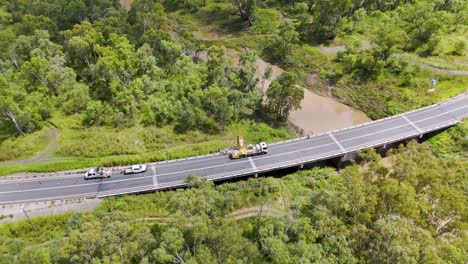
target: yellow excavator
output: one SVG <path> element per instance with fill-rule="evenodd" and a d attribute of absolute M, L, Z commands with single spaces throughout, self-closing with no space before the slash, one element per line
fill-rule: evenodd
<path fill-rule="evenodd" d="M 249 144 L 246 148 L 244 145 L 244 140 L 242 134 L 242 129 L 240 125 L 238 126 L 237 145 L 237 149 L 235 149 L 229 152 L 229 158 L 232 159 L 236 159 L 243 158 L 251 156 L 267 154 L 268 152 L 268 147 L 266 143 L 265 142 L 261 142 L 255 145 Z"/>

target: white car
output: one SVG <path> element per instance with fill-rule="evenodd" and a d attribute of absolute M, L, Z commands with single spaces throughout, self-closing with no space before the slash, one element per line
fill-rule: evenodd
<path fill-rule="evenodd" d="M 110 177 L 110 172 L 101 167 L 91 168 L 88 172 L 85 173 L 84 179 L 92 179 L 105 178 Z"/>
<path fill-rule="evenodd" d="M 133 174 L 146 172 L 147 168 L 147 165 L 143 165 L 142 164 L 138 165 L 134 165 L 125 169 L 123 172 L 125 174 Z"/>

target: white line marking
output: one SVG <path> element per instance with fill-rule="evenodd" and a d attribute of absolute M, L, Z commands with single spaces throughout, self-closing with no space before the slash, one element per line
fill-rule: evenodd
<path fill-rule="evenodd" d="M 41 190 L 58 189 L 63 188 L 80 187 L 90 185 L 95 185 L 120 182 L 132 180 L 143 179 L 150 177 L 153 177 L 153 175 L 149 176 L 146 176 L 138 178 L 132 178 L 105 182 L 99 183 L 89 183 L 79 185 L 61 186 L 45 188 L 25 190 L 21 190 L 5 192 L 0 192 L 0 194 L 16 193 L 36 191 Z M 334 144 L 323 144 L 325 145 L 316 146 L 312 147 L 283 153 L 274 155 L 270 155 L 263 157 L 257 158 L 262 159 L 285 155 L 298 152 L 312 149 L 330 145 Z M 225 164 L 214 166 L 201 168 L 182 171 L 175 172 L 171 173 L 161 174 L 158 176 L 166 176 L 175 174 L 207 169 L 224 166 L 228 166 L 233 164 L 237 164 L 236 162 L 231 164 Z M 353 140 L 357 138 L 365 137 L 371 135 L 380 133 L 386 131 L 405 126 L 408 124 L 405 125 L 394 127 L 376 132 L 348 139 L 343 141 Z M 417 121 L 416 123 L 449 113 L 464 108 L 468 107 L 468 106 L 464 106 L 452 110 Z M 434 124 L 435 125 L 444 123 L 448 122 L 446 119 L 445 121 Z M 409 133 L 406 131 L 405 133 L 397 135 L 404 135 Z"/>
<path fill-rule="evenodd" d="M 329 135 L 339 148 L 340 148 L 343 153 L 347 151 L 346 150 L 338 141 L 331 132 L 330 134 L 329 132 Z"/>
<path fill-rule="evenodd" d="M 154 166 L 153 164 L 152 169 L 154 174 L 153 177 L 153 186 L 156 187 L 158 186 L 157 173 L 155 164 Z"/>
<path fill-rule="evenodd" d="M 185 162 L 181 162 L 169 164 L 163 164 L 157 166 L 159 167 L 167 167 L 183 165 L 187 164 L 200 162 L 204 162 L 208 160 L 225 159 L 226 159 L 227 155 L 223 155 L 217 157 L 204 159 L 194 160 Z M 299 144 L 303 144 L 304 140 L 298 141 L 300 142 L 295 141 L 293 142 L 289 141 L 285 143 L 273 145 L 269 144 L 269 150 L 276 149 Z M 314 140 L 320 139 L 326 135 L 320 134 L 322 135 L 316 135 L 308 139 L 307 138 L 307 142 Z"/>
<path fill-rule="evenodd" d="M 417 126 L 404 115 L 402 115 L 403 120 L 404 119 L 411 125 L 420 133 L 423 134 L 421 133 L 425 133 Z"/>
<path fill-rule="evenodd" d="M 403 113 L 393 116 L 391 116 L 376 120 L 364 123 L 350 127 L 339 129 L 332 131 L 335 135 L 345 133 L 351 130 L 352 131 L 358 131 L 366 128 L 375 127 L 373 126 L 384 124 L 385 122 L 389 122 L 397 120 L 398 118 L 399 117 L 405 114 L 418 114 L 426 112 L 433 110 L 441 110 L 442 107 L 450 105 L 449 102 L 443 102 L 445 103 L 432 105 L 415 110 Z M 452 112 L 452 111 L 464 108 L 465 106 L 451 110 L 444 113 Z M 464 100 L 466 98 L 460 98 L 460 100 Z M 426 119 L 422 119 L 421 121 L 425 120 Z"/>
<path fill-rule="evenodd" d="M 257 171 L 257 168 L 252 158 L 253 157 L 249 157 L 248 159 L 253 170 L 256 171 Z"/>
<path fill-rule="evenodd" d="M 451 98 L 455 100 L 450 100 L 444 103 L 425 107 L 415 110 L 404 113 L 398 115 L 377 120 L 369 122 L 352 127 L 337 130 L 329 132 L 326 132 L 326 134 L 333 133 L 342 134 L 348 132 L 354 132 L 359 130 L 363 128 L 369 128 L 378 125 L 385 124 L 386 122 L 393 121 L 397 120 L 397 117 L 401 116 L 405 117 L 404 114 L 413 113 L 421 113 L 425 112 L 429 110 L 439 110 L 443 106 L 447 106 L 451 102 L 466 99 L 462 96 L 459 98 Z M 224 155 L 220 156 L 216 155 L 213 157 L 201 159 L 207 155 L 200 155 L 202 156 L 190 157 L 191 158 L 200 158 L 200 159 L 188 161 L 184 161 L 184 159 L 179 159 L 166 161 L 162 161 L 154 163 L 161 167 L 180 166 L 178 165 L 200 162 L 204 162 L 208 160 L 225 159 Z M 305 139 L 291 142 L 291 140 L 285 143 L 281 144 L 271 145 L 270 149 L 280 148 L 293 145 L 302 144 L 304 140 L 310 141 L 323 137 L 325 133 L 319 133 L 321 134 L 314 135 L 308 139 Z M 0 179 L 0 185 L 4 185 L 13 183 L 34 182 L 38 181 L 39 177 L 35 179 Z M 58 180 L 59 179 L 81 178 L 78 173 L 74 175 L 64 176 L 41 177 L 42 181 L 52 180 L 54 178 Z M 449 113 L 466 107 L 464 106 L 442 113 Z M 416 121 L 416 123 L 432 118 L 432 117 Z M 172 162 L 181 161 L 176 163 L 167 164 L 167 162 Z"/>
<path fill-rule="evenodd" d="M 153 175 L 149 176 L 146 176 L 138 178 L 133 178 L 118 180 L 99 183 L 93 183 L 77 185 L 52 187 L 46 188 L 25 190 L 21 190 L 5 192 L 0 192 L 0 194 L 28 192 L 40 190 L 58 189 L 63 188 L 77 187 L 89 185 L 95 185 L 120 182 L 132 180 L 142 179 L 150 177 L 153 177 Z M 287 152 L 282 153 L 274 155 L 270 155 L 262 157 L 256 159 L 263 159 L 290 154 L 322 147 L 332 145 L 335 143 L 326 144 L 298 150 Z M 236 163 L 229 164 L 225 164 L 207 167 L 169 173 L 161 174 L 158 176 L 167 176 L 175 174 L 190 172 L 200 170 L 209 169 L 228 165 L 238 164 Z M 407 123 L 405 125 L 394 127 L 369 134 L 364 135 L 344 140 L 342 141 L 348 141 L 367 136 L 380 133 L 400 127 L 407 126 Z M 430 119 L 439 115 L 436 115 L 426 119 Z M 409 133 L 405 131 L 405 133 L 397 135 L 403 135 Z M 445 123 L 448 121 L 443 121 L 441 123 Z M 246 162 L 244 161 L 240 161 L 239 163 Z M 455 111 L 459 109 L 455 109 L 451 111 Z M 441 115 L 443 114 L 438 114 Z M 419 120 L 422 121 L 424 120 Z"/>

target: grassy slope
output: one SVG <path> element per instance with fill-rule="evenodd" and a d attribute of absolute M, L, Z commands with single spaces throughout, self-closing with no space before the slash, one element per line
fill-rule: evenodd
<path fill-rule="evenodd" d="M 80 168 L 98 165 L 108 166 L 121 165 L 133 163 L 163 160 L 217 152 L 222 148 L 235 145 L 236 130 L 234 126 L 229 127 L 217 135 L 210 135 L 199 132 L 189 132 L 185 134 L 175 134 L 171 127 L 156 128 L 138 126 L 126 129 L 102 128 L 82 128 L 80 121 L 82 116 L 64 116 L 57 113 L 51 121 L 60 130 L 59 146 L 51 160 L 35 163 L 11 165 L 0 164 L 0 176 L 23 171 L 32 172 L 54 171 Z M 245 22 L 241 21 L 232 5 L 224 3 L 212 3 L 197 13 L 189 13 L 179 10 L 172 14 L 172 18 L 191 30 L 201 29 L 198 33 L 202 39 L 214 39 L 217 30 L 221 36 L 227 35 L 241 43 L 247 39 L 251 42 L 244 46 L 259 44 L 252 39 L 253 35 L 243 36 L 243 32 L 247 27 Z M 2 142 L 2 135 L 0 135 L 0 150 L 17 149 L 18 151 L 8 153 L 8 157 L 2 158 L 0 153 L 0 160 L 19 160 L 33 156 L 36 152 L 44 151 L 47 146 L 48 141 L 42 141 L 38 144 L 40 136 L 46 133 L 45 129 L 23 138 L 11 139 Z M 256 142 L 260 140 L 271 142 L 294 137 L 295 135 L 288 127 L 273 128 L 265 124 L 258 124 L 251 122 L 244 125 L 244 136 L 248 142 Z M 259 12 L 260 17 L 268 21 L 275 17 L 279 25 L 280 19 L 276 10 L 265 9 Z M 238 49 L 241 47 L 230 40 L 225 43 L 221 39 L 222 44 L 229 47 Z M 256 32 L 264 33 L 269 30 L 264 23 L 256 27 Z M 14 130 L 4 134 L 4 139 L 13 136 Z"/>
<path fill-rule="evenodd" d="M 137 127 L 121 130 L 105 128 L 80 129 L 79 117 L 59 117 L 53 120 L 60 128 L 59 146 L 54 159 L 42 163 L 10 166 L 0 165 L 2 175 L 22 171 L 49 171 L 79 168 L 97 165 L 116 165 L 181 157 L 209 153 L 234 144 L 235 131 L 228 129 L 220 135 L 207 135 L 197 132 L 181 135 L 175 135 L 170 127 L 160 128 L 149 128 Z M 261 41 L 265 36 L 274 32 L 282 19 L 279 11 L 275 9 L 259 8 L 256 26 L 248 28 L 247 23 L 241 20 L 230 3 L 210 3 L 197 12 L 193 13 L 180 10 L 170 13 L 170 17 L 181 27 L 194 31 L 196 36 L 209 44 L 220 44 L 240 51 L 245 47 L 261 51 Z M 410 88 L 396 87 L 393 92 L 356 91 L 338 90 L 333 93 L 343 101 L 375 118 L 383 117 L 378 113 L 373 113 L 373 109 L 368 107 L 375 96 L 385 96 L 389 98 L 385 107 L 391 108 L 393 113 L 398 113 L 447 99 L 465 90 L 468 86 L 468 76 L 451 76 L 418 69 Z M 293 50 L 291 63 L 284 65 L 286 69 L 298 73 L 301 78 L 301 83 L 305 85 L 305 77 L 311 72 L 326 72 L 334 67 L 332 60 L 316 47 L 306 43 L 302 43 Z M 4 141 L 0 146 L 0 150 L 14 149 L 19 151 L 9 152 L 12 158 L 19 159 L 29 157 L 47 146 L 47 142 L 39 140 L 45 132 L 40 130 L 24 139 Z M 358 40 L 365 49 L 370 45 L 371 28 L 376 22 L 376 18 L 367 18 L 358 24 L 357 34 L 339 36 L 331 45 L 346 45 Z M 461 58 L 443 54 L 450 53 L 452 42 L 443 40 L 439 52 L 440 56 L 435 58 L 422 59 L 426 64 L 428 60 L 435 60 L 441 65 L 451 65 L 457 61 L 454 67 L 464 69 L 463 63 L 468 59 L 466 55 Z M 293 136 L 278 130 L 273 130 L 264 126 L 263 129 L 272 132 L 259 138 L 270 141 L 287 138 Z M 435 77 L 438 81 L 436 93 L 428 94 L 429 80 Z M 320 91 L 328 84 L 320 82 L 311 88 Z M 384 73 L 378 81 L 384 83 L 386 79 L 391 79 L 395 77 Z M 248 138 L 251 133 L 244 133 Z M 391 96 L 396 92 L 399 96 Z M 457 35 L 457 38 L 467 37 Z"/>
<path fill-rule="evenodd" d="M 39 172 L 65 170 L 83 168 L 100 165 L 105 166 L 114 166 L 145 162 L 179 158 L 217 152 L 223 148 L 235 145 L 235 137 L 237 130 L 235 126 L 230 126 L 219 134 L 215 135 L 206 134 L 198 131 L 193 131 L 183 134 L 174 134 L 172 127 L 146 127 L 138 126 L 122 129 L 104 127 L 82 128 L 79 121 L 81 116 L 62 116 L 58 114 L 51 121 L 59 130 L 58 148 L 50 159 L 38 162 L 25 163 L 19 162 L 13 166 L 7 163 L 0 163 L 0 176 L 18 172 Z M 46 135 L 49 128 L 45 128 L 39 131 L 21 138 L 4 140 L 0 145 L 0 159 L 4 156 L 15 159 L 22 159 L 30 156 L 37 152 L 44 151 L 48 144 Z M 263 123 L 248 122 L 244 124 L 243 128 L 245 136 L 247 142 L 255 142 L 262 140 L 269 142 L 277 141 L 294 137 L 294 132 L 288 132 L 287 128 L 273 128 Z"/>

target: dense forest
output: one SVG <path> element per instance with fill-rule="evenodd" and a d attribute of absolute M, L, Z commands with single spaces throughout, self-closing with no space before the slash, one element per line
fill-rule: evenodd
<path fill-rule="evenodd" d="M 268 1 L 246 0 L 220 1 L 134 0 L 127 10 L 117 1 L 62 1 L 58 0 L 38 1 L 7 0 L 0 4 L 0 161 L 24 159 L 46 149 L 48 145 L 56 145 L 48 161 L 27 166 L 3 166 L 2 174 L 23 171 L 63 170 L 88 166 L 125 164 L 180 157 L 213 152 L 230 145 L 225 138 L 233 138 L 232 125 L 243 123 L 250 136 L 260 131 L 267 131 L 255 139 L 270 141 L 293 137 L 285 122 L 290 112 L 298 108 L 304 95 L 300 85 L 320 93 L 327 89 L 331 91 L 329 95 L 364 112 L 373 119 L 395 114 L 447 99 L 465 90 L 468 80 L 466 76 L 452 76 L 421 69 L 414 61 L 430 62 L 440 67 L 466 68 L 466 36 L 468 5 L 465 1 L 361 1 L 339 0 L 303 1 Z M 283 68 L 285 72 L 271 83 L 266 91 L 258 88 L 271 78 L 271 68 L 256 74 L 255 61 L 260 57 Z M 331 57 L 318 49 L 324 45 L 347 47 Z M 431 78 L 436 78 L 438 90 L 433 95 L 426 92 Z M 458 132 L 448 137 L 451 144 L 460 136 Z M 307 79 L 311 76 L 317 80 L 314 85 L 307 85 Z M 232 49 L 241 54 L 234 58 L 229 53 Z M 192 145 L 185 150 L 177 149 L 182 145 Z"/>
<path fill-rule="evenodd" d="M 466 180 L 467 161 L 442 160 L 434 156 L 426 145 L 411 143 L 406 147 L 401 147 L 391 159 L 394 166 L 390 169 L 381 165 L 379 155 L 372 151 L 363 153 L 364 161 L 360 164 L 349 166 L 338 174 L 333 169 L 317 169 L 300 171 L 282 178 L 255 178 L 244 181 L 213 186 L 212 182 L 189 178 L 190 189 L 157 193 L 138 196 L 129 196 L 104 200 L 95 211 L 36 218 L 32 220 L 38 230 L 37 235 L 28 221 L 23 221 L 0 225 L 0 263 L 276 263 L 280 264 L 295 263 L 464 263 L 468 262 L 466 230 L 467 214 Z"/>
<path fill-rule="evenodd" d="M 175 124 L 175 130 L 182 132 L 196 128 L 212 131 L 227 124 L 236 116 L 244 112 L 255 111 L 261 97 L 257 90 L 252 89 L 253 77 L 251 66 L 254 53 L 247 53 L 242 59 L 242 69 L 234 69 L 227 59 L 223 47 L 213 46 L 206 49 L 210 58 L 208 62 L 199 62 L 197 56 L 201 47 L 189 32 L 184 33 L 174 42 L 164 29 L 169 27 L 168 19 L 160 3 L 149 1 L 134 2 L 135 7 L 127 14 L 117 2 L 107 1 L 96 2 L 72 1 L 38 1 L 30 2 L 12 1 L 8 4 L 14 24 L 2 32 L 2 112 L 20 135 L 40 129 L 42 123 L 52 117 L 56 109 L 68 114 L 82 113 L 82 124 L 88 126 L 107 125 L 129 127 L 137 123 L 162 126 L 168 124 Z"/>
<path fill-rule="evenodd" d="M 243 124 L 246 140 L 270 142 L 297 136 L 287 124 L 288 114 L 298 107 L 304 96 L 302 87 L 324 94 L 362 111 L 374 120 L 442 101 L 465 91 L 468 86 L 468 75 L 448 75 L 441 70 L 468 71 L 468 0 L 126 0 L 127 9 L 117 0 L 1 0 L 0 5 L 0 162 L 0 175 L 22 171 L 46 171 L 147 162 L 217 152 L 220 148 L 233 145 L 237 124 Z M 340 170 L 321 168 L 300 171 L 281 177 L 264 177 L 217 185 L 194 176 L 187 179 L 189 189 L 106 199 L 93 212 L 69 213 L 31 219 L 38 231 L 25 220 L 0 225 L 0 263 L 467 263 L 467 181 L 468 125 L 466 121 L 421 144 L 411 142 L 389 154 L 390 165 L 385 165 L 372 149 L 361 153 L 362 161 Z M 32 156 L 45 149 L 48 145 L 55 145 L 48 161 L 22 165 L 7 163 Z M 286 70 L 273 81 L 271 67 L 258 74 L 254 65 L 259 57 Z M 430 79 L 437 79 L 436 91 L 429 94 Z M 267 80 L 272 82 L 266 91 L 260 89 Z"/>

